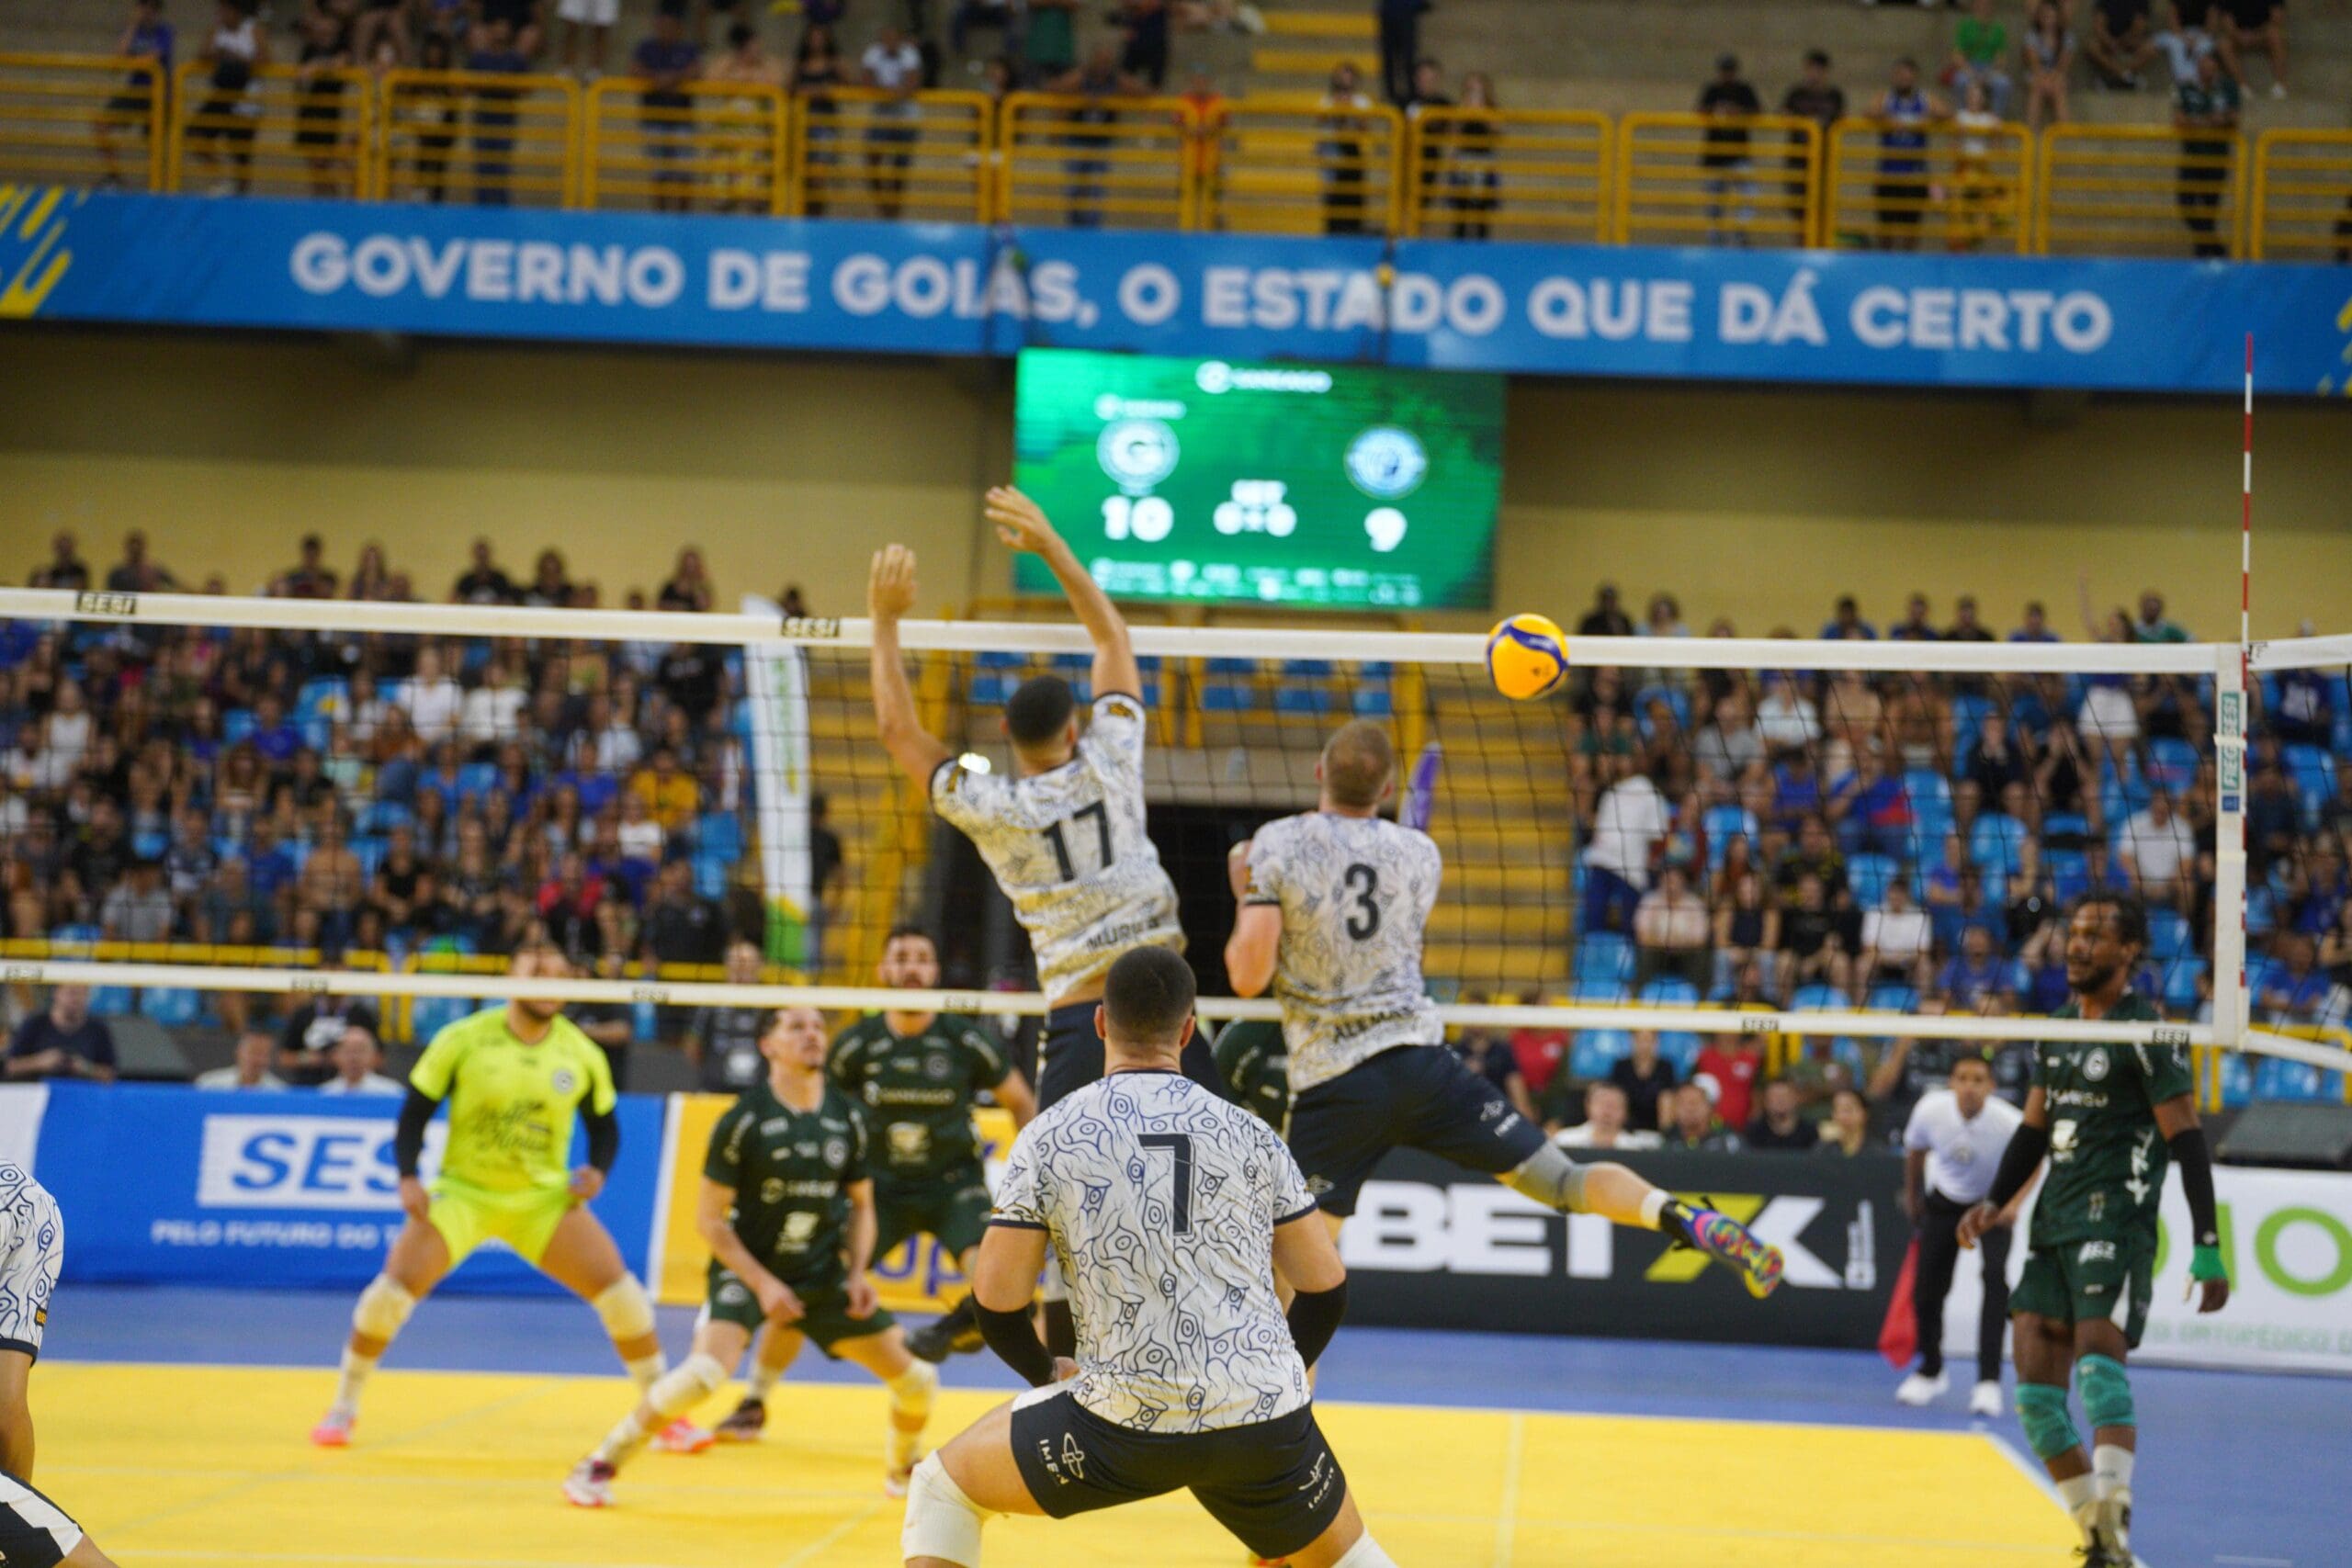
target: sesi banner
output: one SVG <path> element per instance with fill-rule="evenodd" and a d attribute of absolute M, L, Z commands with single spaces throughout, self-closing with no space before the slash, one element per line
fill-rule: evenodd
<path fill-rule="evenodd" d="M 1669 1249 L 1663 1235 L 1617 1226 L 1594 1215 L 1562 1216 L 1487 1178 L 1415 1151 L 1398 1151 L 1384 1161 L 1341 1237 L 1342 1257 L 1350 1268 L 1350 1321 L 1392 1325 L 1862 1348 L 1874 1346 L 1908 1235 L 1898 1210 L 1901 1162 L 1885 1156 L 1842 1159 L 1792 1156 L 1623 1153 L 1611 1156 L 1669 1190 L 1706 1196 L 1784 1252 L 1787 1263 L 1782 1288 L 1762 1303 L 1750 1300 L 1739 1281 L 1696 1252 Z"/>
<path fill-rule="evenodd" d="M 34 1169 L 67 1219 L 65 1280 L 358 1288 L 375 1274 L 401 1222 L 391 1145 L 400 1101 L 390 1097 L 334 1098 L 299 1091 L 218 1093 L 179 1086 L 59 1084 L 51 1087 Z M 625 1095 L 620 1100 L 621 1152 L 606 1190 L 594 1205 L 633 1269 L 645 1269 L 663 1128 L 661 1100 Z M 558 1289 L 495 1243 L 464 1264 L 443 1288 L 496 1292 Z M 422 1168 L 430 1178 L 447 1123 L 437 1119 L 429 1132 Z"/>
<path fill-rule="evenodd" d="M 0 316 L 778 349 L 998 355 L 1044 346 L 1569 375 L 1940 386 L 2056 387 L 2168 392 L 2235 390 L 2246 332 L 2257 338 L 2257 383 L 2267 393 L 2328 395 L 2343 385 L 2352 291 L 2342 268 L 2275 265 L 1591 246 L 1059 230 L 248 199 L 217 200 L 49 190 L 0 239 Z"/>

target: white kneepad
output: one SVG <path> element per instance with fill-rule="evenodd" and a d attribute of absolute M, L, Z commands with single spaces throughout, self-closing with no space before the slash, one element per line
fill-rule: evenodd
<path fill-rule="evenodd" d="M 727 1369 L 713 1356 L 697 1353 L 690 1356 L 677 1370 L 693 1390 L 695 1403 L 717 1393 L 727 1380 Z"/>
<path fill-rule="evenodd" d="M 916 1466 L 910 1478 L 901 1540 L 902 1556 L 909 1559 L 931 1557 L 965 1568 L 978 1568 L 981 1559 L 981 1537 L 984 1516 L 967 1497 L 934 1452 Z"/>
<path fill-rule="evenodd" d="M 632 1275 L 627 1275 L 593 1299 L 592 1304 L 615 1343 L 639 1338 L 654 1333 L 656 1325 L 653 1306 L 642 1284 Z"/>
<path fill-rule="evenodd" d="M 417 1298 L 385 1274 L 378 1274 L 362 1292 L 354 1308 L 353 1325 L 356 1332 L 372 1339 L 389 1342 L 396 1337 L 415 1307 Z"/>

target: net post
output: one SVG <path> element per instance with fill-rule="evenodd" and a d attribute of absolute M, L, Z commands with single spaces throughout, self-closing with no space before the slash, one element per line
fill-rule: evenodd
<path fill-rule="evenodd" d="M 2216 852 L 2212 978 L 2212 1026 L 2217 1047 L 2240 1048 L 2247 1024 L 2246 966 L 2246 858 L 2245 829 L 2247 735 L 2247 679 L 2245 660 L 2240 648 L 2223 644 L 2215 646 L 2216 716 L 2214 737 L 2217 774 Z"/>

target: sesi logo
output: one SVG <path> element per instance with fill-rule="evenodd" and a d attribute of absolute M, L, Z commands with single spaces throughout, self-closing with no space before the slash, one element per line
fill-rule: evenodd
<path fill-rule="evenodd" d="M 220 1114 L 205 1118 L 196 1197 L 199 1207 L 381 1211 L 396 1206 L 399 1179 L 393 1152 L 394 1121 L 318 1116 Z M 428 1128 L 420 1170 L 428 1178 L 438 1163 L 447 1128 L 437 1123 Z"/>

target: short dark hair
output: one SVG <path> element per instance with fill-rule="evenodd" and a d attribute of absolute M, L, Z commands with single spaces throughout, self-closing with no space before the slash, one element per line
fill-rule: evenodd
<path fill-rule="evenodd" d="M 2067 909 L 2066 923 L 2070 926 L 2075 916 L 2086 909 L 2104 908 L 2109 910 L 2120 941 L 2145 954 L 2150 941 L 2148 918 L 2145 905 L 2137 896 L 2112 890 L 2094 890 L 2078 897 Z"/>
<path fill-rule="evenodd" d="M 1325 792 L 1340 806 L 1360 809 L 1377 805 L 1395 768 L 1395 750 L 1385 728 L 1368 720 L 1352 720 L 1334 733 L 1322 751 L 1322 783 Z"/>
<path fill-rule="evenodd" d="M 931 945 L 935 955 L 940 952 L 940 942 L 931 929 L 913 922 L 901 922 L 891 927 L 886 935 L 885 949 L 901 939 L 922 939 Z"/>
<path fill-rule="evenodd" d="M 1076 694 L 1069 682 L 1056 675 L 1043 674 L 1025 679 L 1006 702 L 1005 717 L 1011 738 L 1017 746 L 1036 746 L 1049 741 L 1063 731 L 1076 711 Z"/>
<path fill-rule="evenodd" d="M 1805 63 L 1827 68 L 1831 62 L 1830 57 L 1826 51 L 1816 48 L 1808 51 L 1804 57 Z"/>
<path fill-rule="evenodd" d="M 1120 1041 L 1144 1044 L 1174 1044 L 1193 1010 L 1197 987 L 1189 964 L 1170 947 L 1148 946 L 1130 950 L 1114 962 L 1107 975 L 1102 997 L 1107 1034 Z"/>

